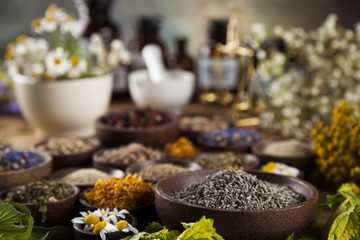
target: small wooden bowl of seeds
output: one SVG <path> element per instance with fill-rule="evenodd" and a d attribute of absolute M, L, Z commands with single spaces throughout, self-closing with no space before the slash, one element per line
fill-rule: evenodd
<path fill-rule="evenodd" d="M 141 143 L 147 146 L 160 147 L 175 139 L 179 134 L 178 118 L 174 116 L 158 110 L 150 108 L 146 108 L 142 109 L 129 109 L 125 111 L 118 112 L 114 112 L 104 115 L 97 119 L 96 124 L 96 128 L 97 136 L 105 147 L 115 147 L 133 142 Z"/>
<path fill-rule="evenodd" d="M 260 159 L 261 163 L 274 162 L 280 162 L 290 166 L 292 166 L 304 171 L 305 175 L 306 175 L 312 170 L 315 163 L 316 154 L 312 151 L 312 147 L 309 141 L 292 138 L 275 138 L 273 139 L 265 139 L 260 141 L 252 146 L 252 152 Z"/>
<path fill-rule="evenodd" d="M 101 147 L 100 141 L 96 138 L 65 137 L 53 137 L 40 142 L 34 145 L 34 148 L 47 153 L 52 156 L 53 160 L 53 169 L 57 169 L 71 167 L 79 166 L 83 165 L 90 164 L 93 154 Z"/>
<path fill-rule="evenodd" d="M 152 182 L 156 182 L 161 179 L 175 174 L 184 172 L 191 171 L 201 170 L 202 168 L 198 163 L 186 160 L 181 160 L 167 159 L 169 160 L 153 161 L 148 161 L 140 163 L 135 163 L 130 165 L 126 170 L 126 174 L 135 174 L 141 177 L 146 181 Z"/>
<path fill-rule="evenodd" d="M 75 185 L 82 191 L 91 187 L 93 187 L 98 179 L 108 179 L 112 177 L 122 178 L 126 175 L 122 170 L 118 169 L 112 169 L 110 168 L 103 171 L 94 168 L 88 167 L 74 167 L 70 168 L 66 168 L 58 170 L 49 176 L 49 180 L 54 181 Z"/>
<path fill-rule="evenodd" d="M 297 234 L 308 229 L 312 224 L 316 216 L 319 193 L 316 188 L 309 183 L 301 179 L 257 171 L 227 170 L 204 170 L 181 173 L 159 180 L 155 186 L 155 204 L 157 213 L 163 224 L 170 228 L 181 230 L 181 222 L 194 222 L 205 216 L 214 220 L 214 227 L 219 235 L 228 240 L 271 240 L 284 239 L 293 233 Z"/>
<path fill-rule="evenodd" d="M 28 184 L 12 188 L 8 191 L 1 192 L 1 198 L 7 201 L 16 202 L 28 207 L 34 220 L 34 224 L 49 227 L 63 224 L 67 221 L 71 214 L 74 206 L 79 196 L 80 191 L 75 185 L 53 182 L 45 180 L 39 180 Z"/>
<path fill-rule="evenodd" d="M 248 170 L 255 169 L 259 166 L 260 162 L 256 156 L 252 154 L 242 153 L 237 153 L 228 151 L 226 152 L 207 152 L 201 153 L 195 156 L 193 160 L 199 164 L 204 168 L 209 169 L 243 169 Z"/>

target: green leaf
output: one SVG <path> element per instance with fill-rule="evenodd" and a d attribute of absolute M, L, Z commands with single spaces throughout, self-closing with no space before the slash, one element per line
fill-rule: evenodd
<path fill-rule="evenodd" d="M 25 216 L 25 214 L 16 210 L 11 204 L 5 203 L 0 203 L 0 226 L 5 225 L 12 225 L 15 223 L 19 223 Z"/>
<path fill-rule="evenodd" d="M 328 237 L 328 240 L 347 239 L 349 240 L 354 239 L 359 239 L 359 229 L 360 223 L 359 218 L 360 210 L 360 206 L 356 207 L 355 206 L 351 206 L 345 211 L 339 215 L 337 217 L 334 221 L 330 229 Z"/>
<path fill-rule="evenodd" d="M 150 233 L 156 232 L 162 230 L 163 228 L 163 226 L 158 222 L 152 221 L 154 222 L 149 223 L 145 228 L 144 231 Z"/>
<path fill-rule="evenodd" d="M 286 240 L 294 240 L 294 233 L 291 234 L 291 235 L 286 238 Z"/>
<path fill-rule="evenodd" d="M 354 193 L 350 184 L 343 184 L 338 190 L 338 191 L 345 199 L 349 199 L 351 204 L 352 205 L 360 205 L 360 198 Z"/>
<path fill-rule="evenodd" d="M 206 219 L 204 215 L 199 221 L 194 223 L 191 227 L 185 230 L 177 239 L 178 240 L 215 240 L 213 239 L 220 240 L 224 240 L 220 235 L 216 233 L 216 229 L 213 226 L 213 220 L 211 219 Z"/>

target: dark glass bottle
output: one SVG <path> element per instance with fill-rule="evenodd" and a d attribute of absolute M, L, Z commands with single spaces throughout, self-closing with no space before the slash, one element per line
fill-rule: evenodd
<path fill-rule="evenodd" d="M 180 69 L 193 72 L 194 70 L 194 62 L 191 56 L 188 55 L 187 50 L 187 39 L 184 37 L 180 38 L 175 39 L 176 46 L 176 53 L 168 58 L 167 65 L 168 63 L 169 68 L 178 69 Z"/>
<path fill-rule="evenodd" d="M 110 19 L 110 15 L 109 13 L 112 1 L 113 0 L 85 0 L 87 7 L 88 5 L 89 15 L 89 22 L 83 33 L 84 38 L 88 38 L 94 33 L 99 33 L 103 37 L 106 47 L 109 48 L 112 40 L 116 38 L 120 38 L 120 28 L 113 23 Z"/>
<path fill-rule="evenodd" d="M 143 69 L 147 67 L 141 55 L 141 49 L 148 44 L 155 44 L 159 45 L 162 51 L 163 58 L 165 63 L 166 52 L 166 48 L 164 44 L 159 37 L 160 23 L 160 18 L 157 16 L 141 16 L 138 20 L 136 26 L 135 36 L 133 40 L 129 44 L 129 49 L 132 54 L 132 62 L 130 65 L 131 72 L 133 70 Z"/>
<path fill-rule="evenodd" d="M 198 74 L 197 91 L 198 95 L 201 91 L 219 91 L 228 90 L 235 93 L 238 85 L 239 68 L 238 64 L 239 58 L 223 54 L 219 54 L 219 56 L 215 58 L 215 52 L 216 44 L 219 43 L 225 44 L 226 42 L 227 25 L 228 21 L 224 20 L 213 19 L 208 21 L 208 30 L 207 28 L 208 37 L 207 41 L 201 46 L 199 51 L 198 66 Z M 216 67 L 221 66 L 220 77 L 219 76 L 219 72 L 216 72 Z M 215 62 L 219 60 L 219 63 Z"/>

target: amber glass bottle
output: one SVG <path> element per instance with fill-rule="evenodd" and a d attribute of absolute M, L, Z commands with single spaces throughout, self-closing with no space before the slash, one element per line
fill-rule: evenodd
<path fill-rule="evenodd" d="M 168 61 L 167 61 L 169 68 L 178 69 L 180 69 L 193 72 L 194 70 L 194 62 L 192 58 L 187 52 L 187 39 L 184 37 L 180 38 L 175 39 L 176 46 L 176 52 L 175 54 L 168 57 Z"/>
<path fill-rule="evenodd" d="M 223 54 L 220 54 L 218 58 L 215 57 L 215 47 L 217 43 L 226 44 L 227 20 L 212 20 L 214 19 L 208 21 L 208 27 L 207 32 L 208 37 L 206 41 L 200 48 L 197 68 L 198 72 L 198 78 L 197 87 L 198 93 L 201 91 L 208 91 L 206 90 L 216 91 L 224 88 L 223 85 L 224 85 L 226 89 L 232 92 L 236 91 L 238 84 L 239 69 L 238 62 L 238 57 L 234 57 Z M 215 67 L 216 61 L 220 61 L 221 71 L 220 78 L 218 72 L 216 72 Z"/>
<path fill-rule="evenodd" d="M 162 51 L 164 62 L 166 58 L 166 48 L 164 44 L 159 37 L 160 23 L 160 18 L 157 16 L 140 16 L 136 24 L 135 37 L 130 41 L 129 45 L 129 49 L 132 54 L 132 62 L 130 66 L 131 71 L 134 70 L 142 69 L 146 68 L 144 61 L 141 56 L 141 51 L 145 45 L 150 44 L 155 44 L 159 45 Z"/>

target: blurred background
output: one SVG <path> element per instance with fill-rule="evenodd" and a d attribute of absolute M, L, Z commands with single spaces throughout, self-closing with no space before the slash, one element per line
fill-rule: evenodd
<path fill-rule="evenodd" d="M 228 6 L 231 1 L 227 0 L 183 0 L 179 1 L 159 0 L 113 0 L 110 7 L 109 16 L 112 22 L 120 31 L 121 38 L 128 44 L 135 36 L 135 23 L 138 15 L 161 15 L 159 34 L 169 53 L 174 52 L 174 38 L 185 35 L 188 39 L 188 50 L 191 55 L 196 56 L 200 45 L 206 40 L 206 20 L 210 18 L 228 18 Z M 348 28 L 352 28 L 356 22 L 360 21 L 360 1 L 352 0 L 240 0 L 235 2 L 243 10 L 244 32 L 248 31 L 250 24 L 256 22 L 262 22 L 269 28 L 277 24 L 287 27 L 294 26 L 303 27 L 307 30 L 319 26 L 329 13 L 336 13 L 339 17 L 339 23 Z M 42 17 L 44 12 L 49 5 L 54 3 L 61 7 L 65 7 L 69 13 L 77 14 L 73 0 L 1 0 L 0 5 L 0 56 L 4 55 L 7 43 L 14 40 L 20 34 L 30 34 L 30 22 L 37 17 Z"/>

